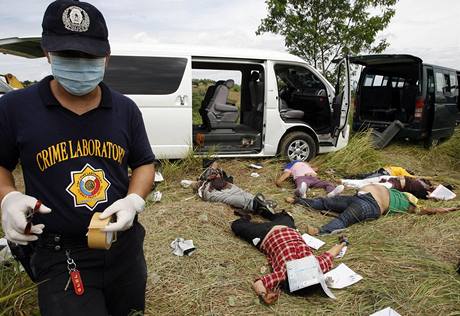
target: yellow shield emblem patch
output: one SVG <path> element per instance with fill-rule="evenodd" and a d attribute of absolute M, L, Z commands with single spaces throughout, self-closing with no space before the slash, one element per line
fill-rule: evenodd
<path fill-rule="evenodd" d="M 73 198 L 75 207 L 86 207 L 92 211 L 99 203 L 107 202 L 107 192 L 111 184 L 105 177 L 105 172 L 101 169 L 94 169 L 90 164 L 86 164 L 81 171 L 71 171 L 71 181 L 66 190 Z"/>

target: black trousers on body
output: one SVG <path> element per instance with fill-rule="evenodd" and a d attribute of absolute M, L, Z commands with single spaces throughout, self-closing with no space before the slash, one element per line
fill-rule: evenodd
<path fill-rule="evenodd" d="M 130 229 L 120 234 L 109 250 L 101 250 L 89 249 L 83 240 L 73 242 L 60 237 L 44 238 L 38 241 L 30 263 L 38 282 L 38 295 L 40 311 L 43 316 L 92 316 L 117 315 L 124 316 L 136 311 L 145 311 L 145 294 L 147 271 L 143 250 L 143 243 L 145 231 L 142 225 L 136 221 Z M 84 289 L 84 294 L 80 296 L 75 294 L 72 283 L 65 289 L 69 276 L 67 265 L 66 249 L 74 261 L 80 273 Z"/>
<path fill-rule="evenodd" d="M 252 245 L 259 248 L 263 240 L 272 228 L 277 225 L 283 225 L 295 229 L 295 225 L 294 220 L 290 215 L 283 211 L 279 213 L 269 215 L 268 212 L 261 212 L 267 216 L 265 217 L 271 221 L 268 222 L 254 223 L 247 219 L 243 218 L 236 220 L 231 224 L 231 228 L 235 235 L 245 240 Z M 254 242 L 258 240 L 258 242 Z"/>

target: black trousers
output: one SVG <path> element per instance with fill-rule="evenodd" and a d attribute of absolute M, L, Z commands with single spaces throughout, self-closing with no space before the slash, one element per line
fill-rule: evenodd
<path fill-rule="evenodd" d="M 294 220 L 290 215 L 283 211 L 279 213 L 267 216 L 270 222 L 254 223 L 247 219 L 241 218 L 232 222 L 231 227 L 232 231 L 238 236 L 257 248 L 260 248 L 261 243 L 268 233 L 274 226 L 279 225 L 283 225 L 295 229 L 295 225 Z M 258 240 L 258 242 L 254 242 Z"/>
<path fill-rule="evenodd" d="M 118 239 L 109 250 L 96 250 L 87 248 L 86 244 L 72 245 L 67 242 L 61 242 L 58 247 L 48 244 L 39 244 L 36 248 L 31 260 L 31 265 L 39 282 L 44 281 L 38 285 L 38 295 L 40 311 L 43 316 L 73 316 L 82 316 L 127 315 L 134 311 L 145 311 L 145 293 L 147 272 L 143 249 L 143 242 L 146 230 L 136 221 L 133 227 L 119 235 Z M 70 256 L 75 262 L 80 273 L 84 288 L 84 294 L 80 296 L 76 295 L 71 282 L 66 292 L 64 289 L 69 278 L 67 263 L 66 250 L 70 251 Z"/>

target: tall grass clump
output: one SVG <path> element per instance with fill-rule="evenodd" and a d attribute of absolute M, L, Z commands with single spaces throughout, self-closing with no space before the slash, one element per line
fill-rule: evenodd
<path fill-rule="evenodd" d="M 437 164 L 441 161 L 443 161 L 443 164 L 449 164 L 452 168 L 456 169 L 460 168 L 460 130 L 458 127 L 454 134 L 451 138 L 437 146 L 431 149 L 423 159 L 426 164 L 430 164 L 432 163 Z"/>
<path fill-rule="evenodd" d="M 348 145 L 343 149 L 335 152 L 320 156 L 314 160 L 315 164 L 320 165 L 322 170 L 332 169 L 336 172 L 342 175 L 347 175 L 361 173 L 378 169 L 382 166 L 382 160 L 380 152 L 373 147 L 371 138 L 370 131 L 366 131 L 360 132 L 354 134 L 349 141 Z"/>
<path fill-rule="evenodd" d="M 20 272 L 18 263 L 12 259 L 0 264 L 0 316 L 7 315 L 31 315 L 36 308 L 35 286 L 24 272 Z"/>

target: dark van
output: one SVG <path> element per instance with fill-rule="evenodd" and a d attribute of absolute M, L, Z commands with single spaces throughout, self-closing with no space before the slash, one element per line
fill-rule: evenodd
<path fill-rule="evenodd" d="M 417 140 L 424 140 L 427 145 L 436 144 L 439 140 L 450 137 L 454 132 L 460 109 L 458 94 L 459 90 L 458 83 L 460 75 L 459 71 L 444 67 L 426 64 L 418 57 L 409 55 L 382 54 L 351 57 L 350 62 L 364 66 L 361 72 L 357 87 L 355 101 L 355 109 L 353 121 L 353 129 L 357 130 L 367 127 L 371 127 L 381 132 L 394 121 L 399 120 L 403 126 L 396 137 Z"/>

